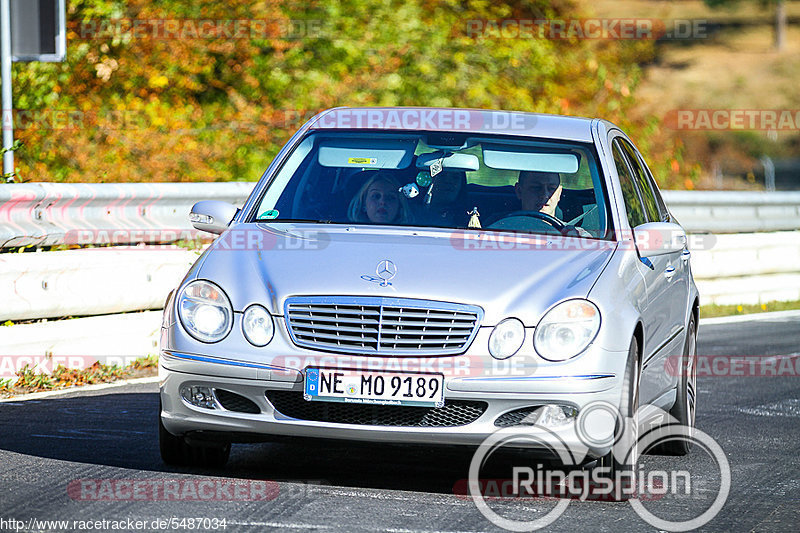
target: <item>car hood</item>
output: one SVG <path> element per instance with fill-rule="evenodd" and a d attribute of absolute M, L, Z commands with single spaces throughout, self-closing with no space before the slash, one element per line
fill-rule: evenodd
<path fill-rule="evenodd" d="M 331 295 L 426 299 L 476 305 L 484 309 L 483 325 L 490 326 L 509 316 L 520 318 L 527 326 L 534 326 L 549 307 L 561 300 L 586 296 L 617 246 L 613 242 L 571 237 L 540 236 L 474 231 L 282 223 L 278 224 L 239 224 L 223 233 L 210 247 L 194 277 L 214 281 L 227 293 L 236 311 L 242 311 L 250 304 L 259 303 L 281 316 L 286 298 L 292 296 Z M 385 284 L 376 269 L 383 260 L 390 260 L 396 268 L 396 275 Z"/>

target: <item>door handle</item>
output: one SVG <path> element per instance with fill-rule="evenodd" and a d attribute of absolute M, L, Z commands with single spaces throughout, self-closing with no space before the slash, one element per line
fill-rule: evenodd
<path fill-rule="evenodd" d="M 684 263 L 688 263 L 689 259 L 690 259 L 691 255 L 690 251 L 688 249 L 684 249 L 681 255 L 681 257 Z"/>
<path fill-rule="evenodd" d="M 676 270 L 675 267 L 674 267 L 670 265 L 664 272 L 665 277 L 668 281 L 672 281 L 671 280 L 675 274 Z"/>

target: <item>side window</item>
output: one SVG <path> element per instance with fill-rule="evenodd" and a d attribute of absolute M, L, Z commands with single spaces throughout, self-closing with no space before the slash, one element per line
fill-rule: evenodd
<path fill-rule="evenodd" d="M 612 146 L 612 153 L 616 168 L 619 176 L 619 180 L 623 195 L 623 200 L 626 208 L 629 225 L 633 228 L 647 221 L 645 216 L 643 207 L 634 183 L 634 179 L 632 175 L 626 159 L 621 151 L 618 140 L 615 139 Z"/>
<path fill-rule="evenodd" d="M 649 182 L 652 188 L 658 208 L 660 215 L 660 220 L 665 222 L 670 220 L 671 216 L 667 208 L 654 178 L 652 174 L 644 163 L 640 156 L 640 162 L 646 173 Z"/>
<path fill-rule="evenodd" d="M 661 221 L 662 218 L 657 203 L 653 189 L 640 162 L 636 150 L 625 140 L 621 138 L 618 140 L 627 156 L 632 168 L 634 172 L 634 176 L 640 192 L 647 216 L 649 221 L 654 222 Z"/>

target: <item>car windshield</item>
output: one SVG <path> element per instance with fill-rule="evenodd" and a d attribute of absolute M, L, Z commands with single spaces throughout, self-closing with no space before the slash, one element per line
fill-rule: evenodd
<path fill-rule="evenodd" d="M 457 133 L 339 132 L 312 132 L 299 143 L 261 197 L 252 222 L 301 221 L 333 224 L 397 226 L 510 231 L 571 235 L 592 238 L 605 238 L 608 233 L 607 203 L 595 153 L 591 145 L 576 142 L 548 141 Z"/>

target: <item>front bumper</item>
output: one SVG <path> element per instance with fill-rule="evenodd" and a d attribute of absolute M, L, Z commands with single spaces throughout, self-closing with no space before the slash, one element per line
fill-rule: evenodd
<path fill-rule="evenodd" d="M 274 407 L 267 397 L 268 391 L 290 391 L 302 396 L 303 386 L 302 359 L 296 358 L 294 367 L 228 360 L 209 355 L 163 350 L 160 363 L 162 422 L 170 433 L 200 439 L 230 437 L 231 441 L 268 439 L 272 436 L 295 436 L 375 442 L 468 445 L 475 446 L 500 429 L 497 424 L 498 419 L 511 411 L 551 404 L 571 406 L 581 411 L 598 402 L 619 405 L 627 352 L 609 352 L 591 346 L 584 354 L 564 363 L 531 363 L 531 357 L 517 355 L 501 363 L 488 356 L 479 357 L 464 355 L 436 359 L 434 371 L 442 367 L 451 369 L 450 376 L 445 370 L 445 401 L 484 401 L 487 407 L 478 417 L 466 424 L 441 427 L 422 427 L 398 425 L 371 425 L 312 420 L 289 416 Z M 559 440 L 571 453 L 598 457 L 607 454 L 611 447 L 601 438 L 588 442 L 578 434 L 573 420 L 560 426 L 542 428 L 526 425 L 514 426 L 523 434 Z M 232 393 L 248 399 L 258 407 L 258 414 L 226 410 L 218 401 L 215 409 L 196 407 L 182 398 L 180 389 L 192 386 L 203 386 Z M 389 366 L 393 361 L 388 358 L 364 357 L 347 359 L 347 365 L 360 362 L 367 368 L 375 368 L 380 361 Z M 465 356 L 472 363 L 469 367 L 481 366 L 481 371 L 463 370 Z M 614 432 L 613 421 L 606 430 L 610 436 Z M 516 357 L 519 364 L 514 369 L 511 363 Z"/>

